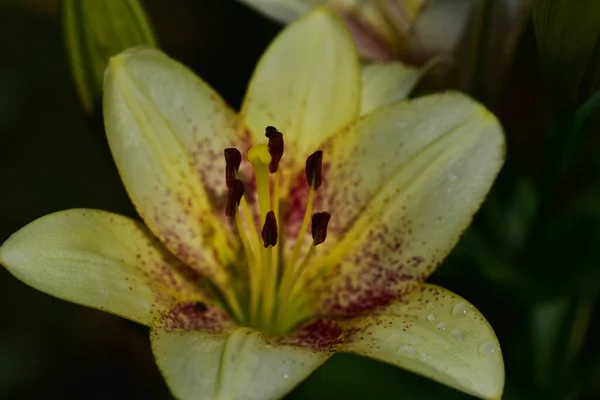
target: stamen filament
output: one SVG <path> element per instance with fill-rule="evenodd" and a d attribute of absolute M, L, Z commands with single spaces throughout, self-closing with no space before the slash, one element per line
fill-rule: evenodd
<path fill-rule="evenodd" d="M 250 232 L 249 233 L 250 238 L 256 258 L 258 264 L 260 261 L 260 247 L 259 229 L 254 222 L 252 213 L 244 196 L 241 199 L 240 204 L 243 210 L 245 221 L 246 219 L 246 224 Z"/>
<path fill-rule="evenodd" d="M 260 221 L 265 221 L 266 214 L 271 210 L 270 197 L 269 165 L 271 158 L 267 146 L 263 144 L 253 146 L 248 152 L 247 158 L 253 167 L 255 175 L 260 213 Z"/>
<path fill-rule="evenodd" d="M 281 221 L 279 213 L 280 189 L 280 174 L 279 169 L 275 174 L 274 190 L 273 203 L 273 210 L 277 221 Z M 279 251 L 274 251 L 274 257 L 273 262 L 275 270 L 275 274 L 279 273 L 278 272 L 279 260 Z M 278 233 L 278 237 L 282 237 L 280 230 Z M 281 224 L 278 225 L 278 230 L 281 229 Z"/>
<path fill-rule="evenodd" d="M 298 268 L 295 269 L 291 280 L 289 284 L 288 293 L 291 292 L 291 288 L 293 288 L 295 284 L 298 279 L 302 274 L 307 265 L 314 254 L 316 246 L 316 241 L 313 240 L 312 244 L 307 253 L 300 264 Z"/>
<path fill-rule="evenodd" d="M 235 218 L 237 226 L 242 243 L 246 253 L 247 266 L 248 270 L 248 275 L 250 282 L 250 303 L 251 307 L 249 311 L 255 309 L 253 307 L 257 302 L 260 288 L 256 271 L 256 266 L 261 259 L 252 251 L 249 241 L 240 216 L 238 211 Z M 257 249 L 258 253 L 261 249 Z"/>
<path fill-rule="evenodd" d="M 316 246 L 314 240 L 310 248 L 298 268 L 290 273 L 289 274 L 287 269 L 281 284 L 279 294 L 279 307 L 277 316 L 277 320 L 281 321 L 284 317 L 284 313 L 286 310 L 291 297 L 295 282 L 297 281 L 308 264 L 314 253 Z"/>
<path fill-rule="evenodd" d="M 224 290 L 222 295 L 224 295 L 228 305 L 232 311 L 234 319 L 238 321 L 244 321 L 244 315 L 242 311 L 241 305 L 235 290 Z"/>
<path fill-rule="evenodd" d="M 304 243 L 304 236 L 309 224 L 311 217 L 313 205 L 314 203 L 315 189 L 313 185 L 311 185 L 308 199 L 302 224 L 296 241 L 290 257 L 289 262 L 286 267 L 286 271 L 284 275 L 287 275 L 288 269 L 293 271 L 302 246 Z"/>
<path fill-rule="evenodd" d="M 272 319 L 272 314 L 273 308 L 275 301 L 275 288 L 276 284 L 275 273 L 275 266 L 273 262 L 273 246 L 269 246 L 269 247 L 265 249 L 266 255 L 266 263 L 264 288 L 263 311 L 263 317 L 266 323 Z"/>

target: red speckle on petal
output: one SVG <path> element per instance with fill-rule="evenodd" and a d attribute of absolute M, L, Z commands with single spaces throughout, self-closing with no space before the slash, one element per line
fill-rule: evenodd
<path fill-rule="evenodd" d="M 224 311 L 216 307 L 207 305 L 203 303 L 193 302 L 195 303 L 184 303 L 177 306 L 161 316 L 159 320 L 159 326 L 168 331 L 176 330 L 203 331 L 217 333 L 222 331 L 226 325 L 230 324 L 230 319 Z"/>
<path fill-rule="evenodd" d="M 343 332 L 341 327 L 334 321 L 323 319 L 319 319 L 301 326 L 291 337 L 284 338 L 283 343 L 302 347 L 306 347 L 314 350 L 334 352 L 343 339 Z"/>

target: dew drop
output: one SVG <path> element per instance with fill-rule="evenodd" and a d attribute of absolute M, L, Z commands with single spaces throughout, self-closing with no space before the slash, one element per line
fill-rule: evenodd
<path fill-rule="evenodd" d="M 284 378 L 288 379 L 286 378 L 288 378 L 288 374 L 284 374 Z"/>
<path fill-rule="evenodd" d="M 446 324 L 444 323 L 440 323 L 436 326 L 438 330 L 445 331 L 446 329 Z"/>
<path fill-rule="evenodd" d="M 458 302 L 452 309 L 452 314 L 456 317 L 463 317 L 467 314 L 469 310 L 469 306 L 466 303 L 462 302 Z"/>
<path fill-rule="evenodd" d="M 269 349 L 273 347 L 272 345 L 265 345 L 264 347 L 265 349 Z"/>
<path fill-rule="evenodd" d="M 434 307 L 434 306 L 433 302 L 427 302 L 426 308 L 427 307 L 429 309 L 433 309 Z"/>
<path fill-rule="evenodd" d="M 450 181 L 454 181 L 459 177 L 455 174 L 451 173 L 450 175 L 449 173 L 449 179 Z"/>
<path fill-rule="evenodd" d="M 479 348 L 479 352 L 485 355 L 491 355 L 500 350 L 499 348 L 494 342 L 490 341 L 484 341 Z"/>
<path fill-rule="evenodd" d="M 398 348 L 398 352 L 405 353 L 405 354 L 414 355 L 416 352 L 412 345 L 406 344 L 408 345 L 403 345 Z"/>
<path fill-rule="evenodd" d="M 449 187 L 445 189 L 446 194 L 447 193 L 451 193 L 452 191 L 452 189 L 453 188 Z"/>
<path fill-rule="evenodd" d="M 462 330 L 458 329 L 455 329 L 451 331 L 450 334 L 453 338 L 459 341 L 462 341 L 464 338 L 464 333 Z"/>
<path fill-rule="evenodd" d="M 429 314 L 427 318 L 428 321 L 431 322 L 435 320 L 436 319 L 434 314 Z"/>

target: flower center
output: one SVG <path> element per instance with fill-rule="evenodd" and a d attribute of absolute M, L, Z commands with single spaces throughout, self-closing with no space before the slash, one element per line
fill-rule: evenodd
<path fill-rule="evenodd" d="M 247 159 L 254 169 L 260 226 L 256 224 L 247 200 L 244 184 L 239 178 L 238 173 L 242 158 L 241 153 L 235 148 L 225 149 L 226 169 L 226 180 L 229 194 L 225 214 L 235 220 L 244 254 L 240 259 L 247 279 L 237 315 L 240 323 L 274 335 L 286 334 L 309 316 L 301 309 L 307 306 L 298 284 L 309 263 L 313 257 L 317 246 L 325 241 L 330 214 L 326 212 L 312 213 L 316 189 L 320 187 L 322 179 L 322 151 L 317 151 L 307 158 L 305 173 L 310 190 L 303 220 L 293 247 L 286 252 L 279 238 L 283 230 L 280 223 L 280 192 L 281 180 L 279 165 L 284 149 L 283 134 L 273 127 L 266 127 L 267 145 L 259 144 L 251 148 L 247 154 Z M 312 242 L 308 250 L 302 255 L 304 240 L 309 224 L 311 224 Z"/>

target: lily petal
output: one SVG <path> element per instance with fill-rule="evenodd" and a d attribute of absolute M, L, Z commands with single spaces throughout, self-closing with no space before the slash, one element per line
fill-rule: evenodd
<path fill-rule="evenodd" d="M 139 213 L 150 228 L 170 250 L 182 260 L 219 284 L 224 282 L 223 272 L 217 264 L 226 264 L 228 246 L 224 223 L 215 217 L 213 209 L 226 201 L 225 168 L 223 149 L 240 142 L 241 138 L 234 128 L 235 115 L 211 88 L 185 67 L 156 49 L 138 48 L 129 50 L 111 58 L 105 79 L 104 116 L 108 140 L 119 171 L 128 192 Z"/>
<path fill-rule="evenodd" d="M 201 300 L 202 296 L 198 289 L 187 283 L 178 269 L 182 267 L 176 259 L 168 253 L 143 225 L 123 216 L 103 211 L 84 209 L 73 209 L 48 215 L 32 222 L 11 236 L 0 248 L 0 262 L 17 278 L 36 289 L 62 299 L 113 313 L 148 326 L 161 311 L 173 306 L 174 302 Z"/>
<path fill-rule="evenodd" d="M 499 344 L 493 330 L 481 313 L 459 296 L 443 288 L 433 285 L 425 284 L 404 298 L 392 304 L 375 316 L 360 317 L 348 322 L 346 328 L 352 334 L 340 350 L 365 356 L 396 365 L 477 397 L 488 399 L 500 399 L 504 384 L 504 366 Z"/>
<path fill-rule="evenodd" d="M 415 86 L 423 73 L 420 69 L 408 66 L 398 62 L 391 63 L 382 63 L 366 65 L 362 69 L 362 84 L 361 115 L 365 115 L 375 109 L 406 98 Z"/>
<path fill-rule="evenodd" d="M 238 0 L 252 8 L 278 22 L 286 24 L 311 11 L 316 5 L 318 0 Z"/>
<path fill-rule="evenodd" d="M 321 9 L 309 14 L 288 27 L 275 39 L 261 59 L 254 73 L 243 104 L 241 114 L 246 124 L 257 140 L 264 141 L 265 127 L 271 125 L 276 126 L 284 133 L 286 140 L 286 153 L 295 155 L 286 159 L 294 158 L 296 162 L 304 162 L 303 156 L 339 128 L 348 124 L 358 116 L 360 100 L 360 79 L 358 58 L 351 38 L 341 22 L 328 11 Z"/>
<path fill-rule="evenodd" d="M 502 164 L 504 155 L 504 138 L 501 127 L 495 117 L 482 106 L 463 94 L 449 92 L 397 103 L 377 110 L 363 119 L 352 129 L 342 131 L 325 146 L 326 177 L 315 208 L 332 211 L 329 227 L 332 241 L 323 248 L 332 250 L 323 256 L 320 265 L 330 273 L 329 287 L 323 292 L 326 297 L 325 308 L 326 313 L 349 315 L 386 304 L 427 277 L 451 250 L 481 204 Z"/>
<path fill-rule="evenodd" d="M 247 328 L 235 328 L 223 333 L 215 333 L 199 331 L 180 331 L 154 330 L 152 336 L 152 348 L 158 364 L 175 397 L 183 400 L 192 399 L 249 399 L 264 400 L 280 398 L 293 388 L 328 358 L 330 353 L 289 345 L 283 345 L 268 341 L 261 333 Z"/>

